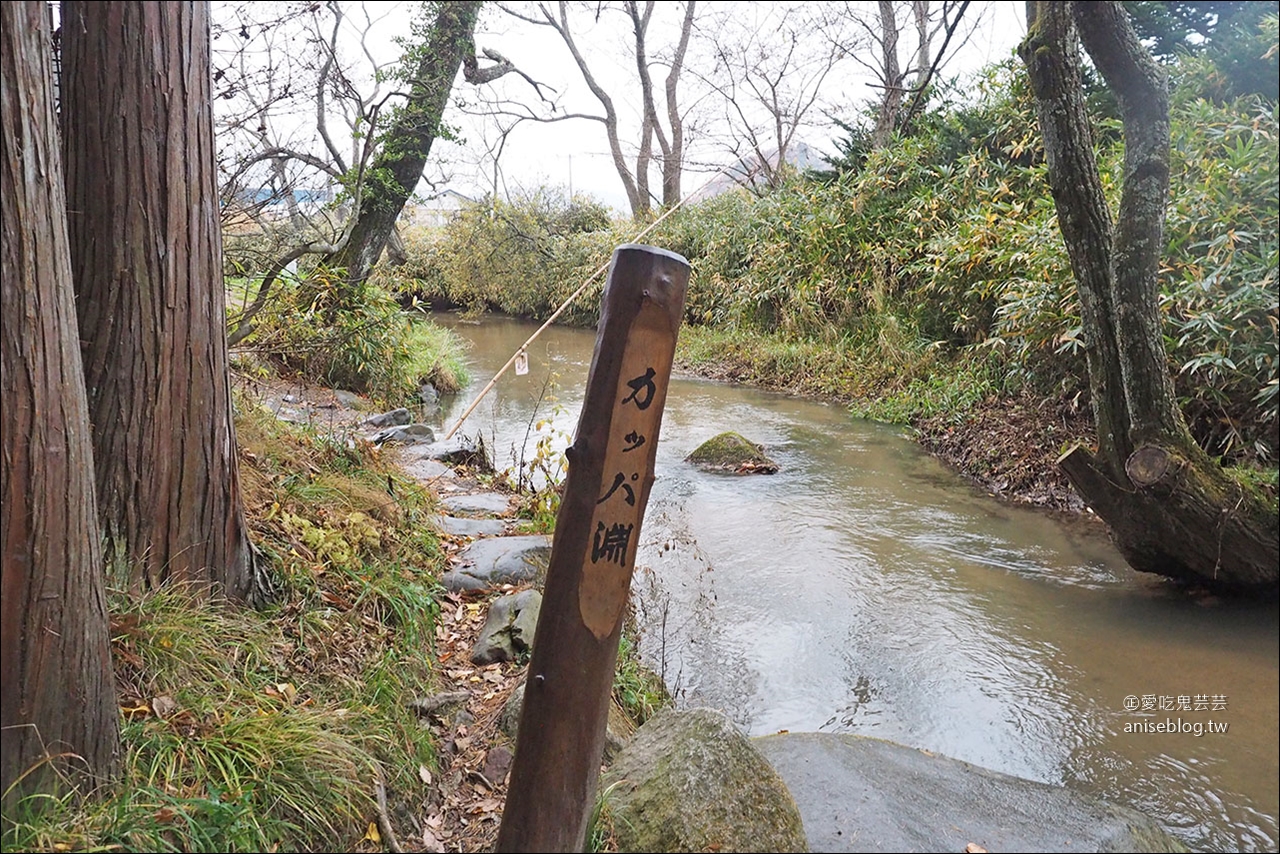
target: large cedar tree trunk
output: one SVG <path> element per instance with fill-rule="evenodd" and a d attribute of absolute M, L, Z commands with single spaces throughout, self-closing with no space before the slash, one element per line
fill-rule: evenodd
<path fill-rule="evenodd" d="M 110 560 L 128 560 L 131 589 L 145 590 L 167 582 L 187 582 L 216 596 L 256 602 L 264 595 L 262 580 L 248 537 L 241 505 L 229 383 L 210 91 L 209 23 L 207 2 L 64 2 L 62 106 L 72 264 L 94 442 L 99 503 Z"/>
<path fill-rule="evenodd" d="M 440 134 L 441 120 L 454 81 L 465 58 L 473 56 L 473 33 L 482 2 L 437 2 L 436 18 L 426 39 L 417 48 L 419 56 L 406 103 L 397 110 L 383 136 L 380 149 L 364 181 L 357 218 L 348 241 L 341 250 L 323 259 L 325 266 L 342 270 L 346 284 L 338 303 L 349 307 L 361 298 L 365 281 L 386 247 L 401 211 L 420 181 L 433 143 Z"/>
<path fill-rule="evenodd" d="M 1164 345 L 1158 298 L 1158 265 L 1164 246 L 1163 230 L 1169 183 L 1169 102 L 1164 74 L 1138 39 L 1118 2 L 1029 2 L 1029 35 L 1020 49 L 1035 94 L 1053 196 L 1080 297 L 1092 401 L 1098 432 L 1097 455 L 1076 447 L 1059 462 L 1081 496 L 1109 526 L 1117 547 L 1135 569 L 1223 589 L 1275 591 L 1280 573 L 1280 519 L 1261 495 L 1230 478 L 1192 440 L 1178 407 Z M 1092 136 L 1082 88 L 1078 44 L 1080 38 L 1120 104 L 1125 138 L 1124 176 L 1118 220 L 1112 222 L 1093 153 Z"/>
<path fill-rule="evenodd" d="M 0 281 L 0 374 L 4 404 L 0 406 L 2 567 L 0 650 L 0 792 L 6 792 L 5 814 L 20 795 L 57 787 L 51 765 L 43 764 L 10 791 L 11 785 L 47 755 L 75 754 L 81 761 L 71 764 L 101 777 L 112 773 L 118 747 L 118 729 L 88 416 L 75 318 L 64 211 L 65 201 L 50 73 L 48 7 L 42 0 L 0 4 L 0 129 L 3 151 L 0 185 L 3 277 Z"/>

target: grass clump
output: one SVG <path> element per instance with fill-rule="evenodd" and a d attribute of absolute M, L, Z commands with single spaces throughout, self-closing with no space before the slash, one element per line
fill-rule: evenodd
<path fill-rule="evenodd" d="M 624 628 L 620 640 L 613 689 L 613 695 L 618 704 L 636 726 L 642 725 L 657 712 L 672 705 L 673 699 L 659 675 L 642 663 L 631 626 Z"/>
<path fill-rule="evenodd" d="M 384 780 L 394 802 L 426 795 L 416 769 L 434 765 L 435 749 L 428 729 L 420 727 L 408 703 L 432 687 L 429 653 L 434 634 L 441 552 L 428 520 L 431 497 L 386 465 L 375 448 L 293 428 L 244 405 L 238 423 L 243 497 L 254 538 L 280 587 L 276 603 L 263 613 L 196 598 L 181 586 L 168 587 L 139 599 L 117 591 L 110 596 L 113 662 L 121 703 L 123 763 L 119 781 L 94 793 L 31 797 L 5 819 L 2 847 L 9 850 L 231 851 L 355 850 L 375 816 L 375 781 Z"/>
<path fill-rule="evenodd" d="M 317 383 L 367 394 L 388 405 L 397 406 L 416 399 L 421 384 L 430 382 L 441 393 L 455 392 L 468 382 L 464 343 L 452 332 L 429 322 L 419 310 L 405 310 L 389 292 L 373 285 L 364 286 L 358 300 L 342 301 L 334 276 L 318 269 L 306 277 L 281 282 L 255 322 L 255 328 L 242 345 L 279 371 L 292 372 Z"/>
<path fill-rule="evenodd" d="M 711 376 L 796 393 L 832 398 L 849 404 L 854 415 L 888 423 L 908 424 L 943 413 L 959 418 L 977 402 L 1006 390 L 1007 380 L 990 351 L 976 349 L 952 354 L 906 335 L 896 323 L 869 336 L 847 337 L 833 342 L 776 333 L 691 327 L 682 328 L 676 357 L 683 368 Z"/>

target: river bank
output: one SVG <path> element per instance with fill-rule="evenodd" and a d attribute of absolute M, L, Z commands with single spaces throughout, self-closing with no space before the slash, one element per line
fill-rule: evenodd
<path fill-rule="evenodd" d="M 790 341 L 771 336 L 727 333 L 702 327 L 684 327 L 677 355 L 678 368 L 694 375 L 840 403 L 858 417 L 910 427 L 918 444 L 999 499 L 1059 512 L 1082 513 L 1087 509 L 1055 464 L 1062 452 L 1076 443 L 1091 445 L 1093 441 L 1092 415 L 1079 394 L 1062 399 L 1039 397 L 1026 390 L 1015 394 L 1001 392 L 981 361 L 931 359 L 895 365 L 874 354 L 836 344 Z"/>

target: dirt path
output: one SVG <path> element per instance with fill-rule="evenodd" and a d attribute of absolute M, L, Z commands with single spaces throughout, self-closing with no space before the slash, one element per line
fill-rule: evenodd
<path fill-rule="evenodd" d="M 431 729 L 438 750 L 436 768 L 420 767 L 417 774 L 431 790 L 424 809 L 416 796 L 412 804 L 388 791 L 386 812 L 379 819 L 381 839 L 376 849 L 433 852 L 491 850 L 495 842 L 506 795 L 507 777 L 515 746 L 499 727 L 501 712 L 525 673 L 524 664 L 502 663 L 478 666 L 469 660 L 492 599 L 523 589 L 506 583 L 483 591 L 443 593 L 435 633 L 433 670 L 436 675 L 436 692 L 430 696 L 407 698 L 423 726 Z M 366 399 L 351 393 L 281 379 L 242 380 L 248 391 L 279 418 L 337 436 L 357 436 L 368 440 L 380 429 L 365 422 L 375 413 Z M 386 453 L 411 477 L 441 499 L 496 491 L 471 467 L 429 462 L 416 447 L 386 445 Z M 440 542 L 446 556 L 446 570 L 461 566 L 463 549 L 482 536 L 454 535 L 441 531 Z M 504 522 L 501 533 L 513 533 L 519 525 L 512 512 L 482 515 Z"/>

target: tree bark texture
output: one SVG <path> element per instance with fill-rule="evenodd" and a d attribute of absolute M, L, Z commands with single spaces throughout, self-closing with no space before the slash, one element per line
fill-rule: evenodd
<path fill-rule="evenodd" d="M 47 4 L 36 0 L 0 4 L 0 127 L 3 149 L 0 183 L 3 278 L 0 282 L 0 377 L 3 456 L 0 477 L 2 536 L 2 595 L 0 599 L 0 792 L 5 792 L 4 813 L 24 794 L 57 788 L 52 764 L 37 765 L 47 756 L 76 755 L 91 774 L 104 777 L 113 771 L 118 749 L 118 721 L 111 665 L 100 534 L 94 492 L 92 448 L 73 301 L 61 163 L 51 81 L 50 33 Z M 36 770 L 11 788 L 32 767 Z"/>
<path fill-rule="evenodd" d="M 1157 279 L 1169 182 L 1169 108 L 1165 77 L 1138 39 L 1120 5 L 1114 2 L 1029 2 L 1029 34 L 1020 49 L 1036 99 L 1053 197 L 1080 299 L 1093 407 L 1098 431 L 1097 455 L 1076 447 L 1059 461 L 1080 495 L 1109 526 L 1118 549 L 1135 569 L 1219 588 L 1274 591 L 1280 578 L 1280 520 L 1262 495 L 1232 479 L 1194 443 L 1178 408 L 1163 341 Z M 1092 136 L 1081 83 L 1077 32 L 1121 105 L 1126 150 L 1120 216 L 1113 227 L 1093 152 Z"/>
<path fill-rule="evenodd" d="M 1120 3 L 1073 3 L 1073 9 L 1084 46 L 1119 101 L 1124 127 L 1125 151 L 1123 185 L 1111 259 L 1116 327 L 1121 374 L 1126 391 L 1130 437 L 1134 445 L 1159 436 L 1176 436 L 1190 443 L 1190 436 L 1180 415 L 1163 339 L 1157 268 L 1165 246 L 1164 227 L 1169 185 L 1169 101 L 1166 76 L 1136 36 Z"/>
<path fill-rule="evenodd" d="M 884 95 L 877 112 L 877 121 L 872 133 L 872 146 L 877 149 L 885 147 L 891 139 L 895 128 L 903 97 L 902 82 L 897 49 L 898 31 L 895 11 L 891 0 L 879 0 L 878 7 L 881 31 Z"/>
<path fill-rule="evenodd" d="M 1114 477 L 1123 471 L 1124 462 L 1132 449 L 1128 437 L 1128 408 L 1114 323 L 1115 312 L 1111 279 L 1112 223 L 1093 153 L 1093 137 L 1083 90 L 1074 21 L 1069 3 L 1028 3 L 1028 20 L 1032 30 L 1019 50 L 1029 72 L 1048 161 L 1050 186 L 1078 290 L 1086 339 L 1086 358 L 1092 396 L 1091 400 L 1103 463 Z"/>
<path fill-rule="evenodd" d="M 98 498 L 110 561 L 127 560 L 130 588 L 138 592 L 169 582 L 188 582 L 215 596 L 259 602 L 265 587 L 248 538 L 241 505 L 228 370 L 220 237 L 214 165 L 207 3 L 67 2 L 63 4 L 63 122 L 72 260 L 96 460 Z"/>
<path fill-rule="evenodd" d="M 473 34 L 481 3 L 469 0 L 465 2 L 440 2 L 428 38 L 418 49 L 420 53 L 407 101 L 394 116 L 382 140 L 380 151 L 365 177 L 357 219 L 347 243 L 341 250 L 326 257 L 323 263 L 331 268 L 345 270 L 344 279 L 349 286 L 342 302 L 359 299 L 365 281 L 385 249 L 403 207 L 414 192 L 422 175 L 434 141 L 440 134 L 441 120 L 452 86 L 464 59 L 474 53 Z"/>

